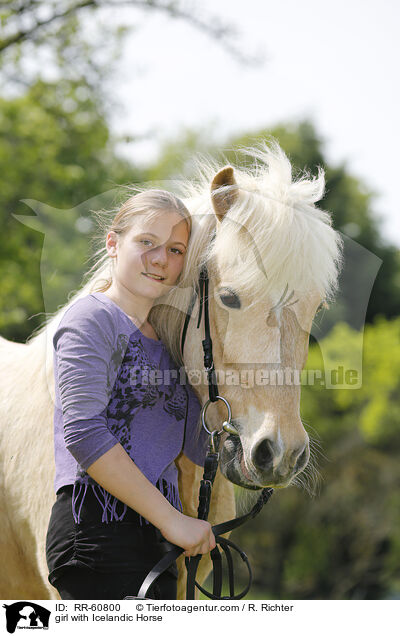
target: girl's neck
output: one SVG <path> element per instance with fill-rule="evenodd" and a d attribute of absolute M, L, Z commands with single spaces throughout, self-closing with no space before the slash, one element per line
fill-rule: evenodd
<path fill-rule="evenodd" d="M 103 293 L 115 303 L 123 310 L 139 329 L 146 329 L 148 325 L 148 315 L 153 304 L 152 300 L 141 302 L 131 294 L 129 298 L 129 292 L 122 292 L 114 282 L 113 282 L 109 288 Z"/>

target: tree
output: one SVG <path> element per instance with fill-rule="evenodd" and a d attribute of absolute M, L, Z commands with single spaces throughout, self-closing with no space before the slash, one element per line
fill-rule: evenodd
<path fill-rule="evenodd" d="M 104 99 L 108 99 L 106 78 L 110 75 L 115 60 L 119 58 L 124 37 L 133 31 L 141 13 L 165 14 L 172 19 L 180 19 L 215 40 L 241 63 L 256 63 L 256 58 L 243 52 L 236 28 L 225 19 L 213 14 L 209 15 L 187 0 L 3 0 L 0 7 L 0 19 L 2 30 L 0 41 L 0 75 L 11 87 L 32 85 L 38 78 L 44 79 L 42 69 L 53 72 L 53 76 L 76 81 L 83 81 Z M 38 61 L 33 65 L 26 66 L 26 58 Z"/>
<path fill-rule="evenodd" d="M 61 81 L 54 84 L 38 81 L 22 97 L 0 100 L 0 217 L 5 239 L 0 257 L 1 287 L 0 316 L 0 330 L 3 336 L 24 341 L 31 331 L 42 322 L 39 312 L 50 310 L 44 306 L 40 266 L 43 255 L 43 228 L 38 227 L 35 216 L 22 199 L 36 200 L 60 211 L 69 210 L 68 214 L 59 213 L 57 217 L 58 228 L 63 230 L 57 233 L 51 219 L 47 218 L 47 230 L 55 236 L 52 246 L 57 256 L 58 270 L 51 284 L 60 302 L 66 302 L 67 293 L 79 286 L 81 274 L 78 264 L 90 255 L 90 234 L 92 230 L 87 210 L 82 220 L 79 206 L 85 201 L 122 183 L 130 183 L 143 177 L 142 170 L 118 158 L 105 119 L 91 95 L 90 90 L 84 83 Z M 32 220 L 28 225 L 20 223 L 13 215 L 29 215 Z"/>

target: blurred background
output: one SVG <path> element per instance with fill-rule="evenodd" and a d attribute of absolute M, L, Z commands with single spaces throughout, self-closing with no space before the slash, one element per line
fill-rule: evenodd
<path fill-rule="evenodd" d="M 0 2 L 0 212 L 2 235 L 0 255 L 0 335 L 22 343 L 43 321 L 44 312 L 54 311 L 81 282 L 83 267 L 93 249 L 91 240 L 95 230 L 90 212 L 120 185 L 191 177 L 193 154 L 205 152 L 241 165 L 240 148 L 274 136 L 281 144 L 298 172 L 304 168 L 316 175 L 318 165 L 326 170 L 327 188 L 321 207 L 332 212 L 334 226 L 375 259 L 377 274 L 360 323 L 354 316 L 354 288 L 345 276 L 364 268 L 355 251 L 347 257 L 338 304 L 327 313 L 322 349 L 345 366 L 363 337 L 363 384 L 356 390 L 303 386 L 301 414 L 310 435 L 319 469 L 319 482 L 307 490 L 293 487 L 276 493 L 260 516 L 233 534 L 251 559 L 255 577 L 248 599 L 400 599 L 400 257 L 400 217 L 397 197 L 399 124 L 398 37 L 400 6 L 395 0 L 362 0 L 248 1 L 86 0 L 7 0 Z M 315 369 L 321 364 L 321 342 L 312 339 L 307 367 Z"/>

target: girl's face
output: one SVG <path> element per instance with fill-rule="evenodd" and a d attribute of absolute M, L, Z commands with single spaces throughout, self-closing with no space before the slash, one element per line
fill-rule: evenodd
<path fill-rule="evenodd" d="M 129 231 L 122 235 L 117 235 L 111 231 L 107 236 L 107 250 L 110 256 L 116 259 L 114 274 L 115 281 L 136 297 L 150 300 L 154 300 L 166 293 L 176 282 L 182 270 L 189 239 L 188 225 L 184 218 L 175 211 L 161 212 L 150 220 L 143 215 L 135 218 Z"/>

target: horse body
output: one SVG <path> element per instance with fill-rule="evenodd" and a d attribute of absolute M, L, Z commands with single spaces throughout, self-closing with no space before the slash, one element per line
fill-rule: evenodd
<path fill-rule="evenodd" d="M 2 380 L 1 418 L 2 424 L 1 447 L 1 507 L 2 511 L 0 536 L 2 565 L 0 577 L 0 596 L 5 599 L 17 599 L 28 598 L 35 599 L 56 598 L 47 582 L 46 565 L 44 557 L 46 529 L 55 495 L 53 491 L 54 468 L 52 418 L 53 405 L 48 389 L 48 384 L 52 384 L 54 378 L 46 377 L 45 347 L 38 347 L 39 342 L 29 345 L 10 343 L 1 338 L 0 349 L 2 364 Z"/>
<path fill-rule="evenodd" d="M 210 163 L 198 185 L 186 184 L 187 206 L 193 215 L 193 230 L 184 270 L 185 289 L 172 290 L 167 300 L 152 308 L 149 318 L 177 361 L 180 357 L 179 339 L 188 302 L 195 288 L 201 265 L 207 264 L 210 276 L 210 322 L 215 367 L 220 394 L 230 402 L 233 416 L 232 423 L 239 435 L 221 434 L 220 465 L 213 490 L 209 520 L 213 524 L 235 517 L 233 482 L 250 493 L 264 486 L 287 487 L 305 467 L 309 458 L 309 440 L 300 418 L 300 387 L 293 376 L 304 367 L 307 356 L 309 333 L 317 305 L 335 289 L 340 255 L 340 239 L 330 225 L 329 215 L 313 205 L 323 194 L 323 178 L 292 182 L 290 164 L 280 149 L 263 149 L 257 156 L 267 165 L 252 172 L 237 171 L 237 182 L 232 167 L 219 170 Z M 45 558 L 45 537 L 52 505 L 54 501 L 53 413 L 54 391 L 52 361 L 52 335 L 64 312 L 64 307 L 25 345 L 0 340 L 0 351 L 2 358 L 1 397 L 1 503 L 3 512 L 0 536 L 3 565 L 0 577 L 1 598 L 58 598 L 57 593 L 47 581 L 48 573 Z M 195 326 L 200 308 L 197 299 L 188 329 L 182 362 L 194 389 L 203 405 L 208 398 L 207 383 L 191 381 L 203 368 L 202 331 Z M 185 513 L 197 517 L 197 496 L 202 470 L 182 455 L 177 460 L 181 498 Z M 226 417 L 226 406 L 218 401 L 207 410 L 208 427 L 220 429 Z M 106 264 L 74 297 L 71 302 L 93 291 L 105 272 Z M 201 560 L 198 577 L 201 582 L 209 572 L 210 562 L 208 557 Z M 185 571 L 181 557 L 178 598 L 184 598 Z M 266 382 L 265 370 L 284 381 Z"/>

